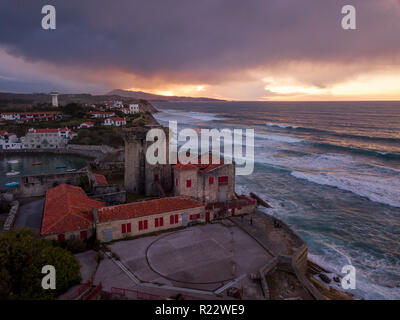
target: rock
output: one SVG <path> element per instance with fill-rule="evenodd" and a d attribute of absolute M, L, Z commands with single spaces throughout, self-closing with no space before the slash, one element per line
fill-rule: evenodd
<path fill-rule="evenodd" d="M 331 283 L 331 279 L 326 275 L 322 273 L 321 273 L 317 275 L 319 276 L 319 278 L 324 282 L 328 284 Z"/>
<path fill-rule="evenodd" d="M 336 277 L 333 277 L 334 282 L 339 283 L 340 283 L 340 278 L 338 276 L 334 276 Z"/>

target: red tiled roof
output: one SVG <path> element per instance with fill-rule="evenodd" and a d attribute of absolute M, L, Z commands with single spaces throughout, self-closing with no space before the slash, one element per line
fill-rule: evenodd
<path fill-rule="evenodd" d="M 205 206 L 203 203 L 183 197 L 170 197 L 168 198 L 163 198 L 132 203 L 101 208 L 98 212 L 100 222 L 105 222 L 115 220 L 120 220 L 129 219 L 146 216 L 193 208 Z"/>
<path fill-rule="evenodd" d="M 201 172 L 199 173 L 204 173 L 210 171 L 223 165 L 224 165 L 224 163 L 223 159 L 221 159 L 219 164 L 213 164 L 212 161 L 212 156 L 210 153 L 209 160 L 209 164 L 201 164 L 201 156 L 198 157 L 198 163 L 196 164 L 189 163 L 187 164 L 183 164 L 179 163 L 173 166 L 174 169 L 179 170 L 190 170 L 197 169 Z"/>
<path fill-rule="evenodd" d="M 0 135 L 7 136 L 12 136 L 17 134 L 9 132 L 2 130 L 4 131 L 0 131 Z"/>
<path fill-rule="evenodd" d="M 98 185 L 103 186 L 109 185 L 108 184 L 108 182 L 105 176 L 100 174 L 94 174 L 95 179 Z"/>
<path fill-rule="evenodd" d="M 124 118 L 116 117 L 111 117 L 107 119 L 109 119 L 115 121 L 125 121 L 125 119 Z M 105 122 L 107 120 L 106 118 Z"/>
<path fill-rule="evenodd" d="M 114 112 L 110 112 L 96 111 L 90 111 L 89 114 L 116 114 Z"/>
<path fill-rule="evenodd" d="M 28 132 L 35 133 L 56 133 L 60 131 L 71 131 L 67 128 L 52 128 L 40 129 L 36 129 L 30 128 Z"/>
<path fill-rule="evenodd" d="M 64 184 L 50 189 L 46 192 L 46 196 L 43 214 L 40 234 L 43 235 L 57 234 L 82 229 L 86 229 L 91 227 L 93 222 L 92 209 L 94 207 L 100 208 L 105 206 L 105 203 L 90 199 L 80 187 Z"/>

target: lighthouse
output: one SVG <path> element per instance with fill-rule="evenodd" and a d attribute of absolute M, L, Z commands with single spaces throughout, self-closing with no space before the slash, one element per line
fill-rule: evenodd
<path fill-rule="evenodd" d="M 58 92 L 51 92 L 50 94 L 52 97 L 52 106 L 54 107 L 58 107 Z"/>

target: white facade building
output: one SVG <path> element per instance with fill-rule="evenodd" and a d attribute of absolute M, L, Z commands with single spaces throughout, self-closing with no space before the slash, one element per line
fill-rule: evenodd
<path fill-rule="evenodd" d="M 23 148 L 22 144 L 20 140 L 15 133 L 10 133 L 6 131 L 0 131 L 0 150 L 10 150 L 21 149 Z"/>
<path fill-rule="evenodd" d="M 104 120 L 104 125 L 109 126 L 117 126 L 117 127 L 121 126 L 126 125 L 126 120 L 123 118 L 115 117 L 111 117 Z"/>
<path fill-rule="evenodd" d="M 74 132 L 67 128 L 45 129 L 35 129 L 31 128 L 28 132 L 22 139 L 23 148 L 30 149 L 36 149 L 43 148 L 41 149 L 63 148 L 67 145 L 70 140 L 78 134 Z"/>

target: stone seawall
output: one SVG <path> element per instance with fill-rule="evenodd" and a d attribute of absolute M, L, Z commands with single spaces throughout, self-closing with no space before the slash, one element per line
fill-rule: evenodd
<path fill-rule="evenodd" d="M 313 298 L 319 300 L 324 300 L 325 298 L 311 283 L 306 276 L 308 262 L 307 258 L 308 252 L 307 244 L 284 222 L 261 211 L 257 211 L 244 219 L 237 217 L 232 217 L 228 218 L 254 239 L 272 255 L 273 259 L 259 270 L 262 288 L 266 299 L 270 298 L 269 288 L 265 279 L 268 274 L 272 273 L 276 270 L 279 270 L 294 274 L 305 290 L 310 293 Z"/>
<path fill-rule="evenodd" d="M 18 189 L 17 196 L 21 198 L 41 196 L 45 195 L 47 190 L 61 184 L 67 184 L 78 185 L 80 178 L 89 176 L 86 170 L 82 170 L 80 171 L 65 173 L 24 176 L 21 179 L 21 184 Z"/>
<path fill-rule="evenodd" d="M 18 213 L 19 207 L 19 203 L 18 201 L 14 201 L 11 203 L 11 207 L 9 211 L 8 215 L 4 224 L 3 229 L 4 231 L 9 230 L 13 227 Z"/>
<path fill-rule="evenodd" d="M 57 154 L 74 155 L 87 157 L 92 159 L 96 159 L 103 154 L 98 152 L 98 153 L 88 150 L 81 150 L 73 149 L 64 148 L 60 149 L 21 149 L 3 150 L 5 149 L 0 150 L 0 154 L 41 154 L 45 153 L 52 154 Z"/>

